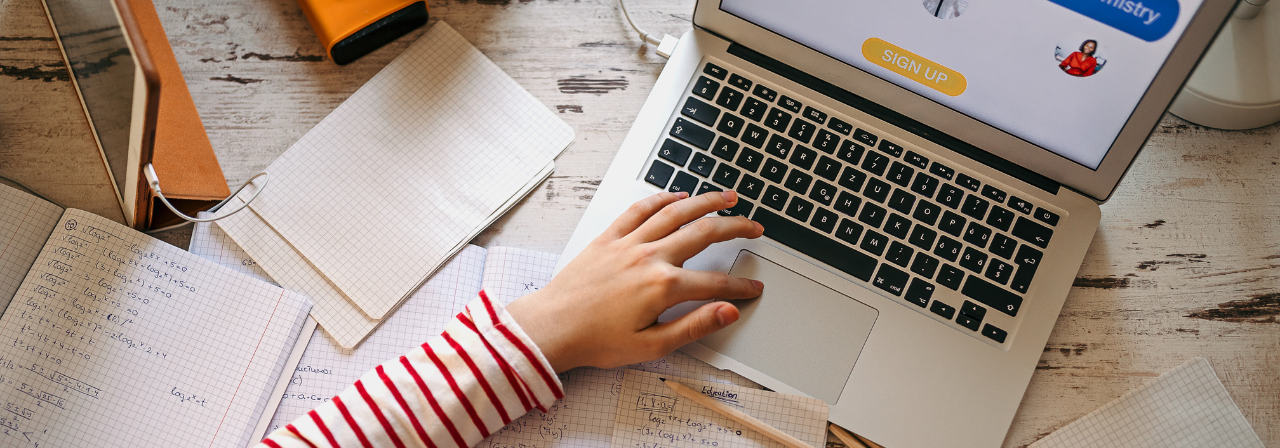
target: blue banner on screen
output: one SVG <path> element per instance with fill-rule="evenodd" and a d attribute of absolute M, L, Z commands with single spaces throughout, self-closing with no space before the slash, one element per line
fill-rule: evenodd
<path fill-rule="evenodd" d="M 1050 1 L 1149 42 L 1156 41 L 1168 34 L 1176 22 L 1180 8 L 1177 0 L 1048 0 Z"/>

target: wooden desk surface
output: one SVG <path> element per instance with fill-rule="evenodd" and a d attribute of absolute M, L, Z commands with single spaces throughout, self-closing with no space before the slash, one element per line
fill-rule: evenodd
<path fill-rule="evenodd" d="M 1280 446 L 1280 204 L 1280 126 L 1235 133 L 1207 129 L 1167 116 L 1104 211 L 1103 220 L 1053 334 L 1048 342 L 1005 445 L 1022 447 L 1196 355 L 1209 359 L 1232 396 L 1267 446 Z M 475 241 L 478 245 L 507 245 L 558 252 L 566 242 L 665 61 L 640 45 L 611 0 L 557 1 L 543 0 L 431 1 L 431 21 L 445 20 L 577 130 L 578 141 L 561 157 L 554 176 Z M 234 187 L 265 167 L 423 32 L 418 31 L 342 68 L 328 61 L 294 0 L 159 0 L 157 8 L 229 182 Z M 0 1 L 0 175 L 17 178 L 61 203 L 112 216 L 104 172 L 92 168 L 92 140 L 38 0 Z M 690 29 L 693 0 L 632 0 L 634 18 L 651 32 L 679 35 Z M 165 239 L 185 248 L 187 231 L 166 234 Z"/>

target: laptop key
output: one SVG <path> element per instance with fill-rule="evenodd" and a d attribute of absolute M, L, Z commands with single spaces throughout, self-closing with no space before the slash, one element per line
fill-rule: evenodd
<path fill-rule="evenodd" d="M 881 264 L 879 269 L 872 282 L 875 286 L 896 296 L 901 296 L 908 280 L 910 276 L 906 273 L 887 264 Z"/>
<path fill-rule="evenodd" d="M 927 279 L 932 278 L 939 265 L 939 260 L 923 252 L 916 253 L 915 259 L 912 264 L 910 270 L 914 273 Z"/>
<path fill-rule="evenodd" d="M 816 126 L 809 122 L 798 117 L 793 123 L 788 133 L 788 135 L 803 144 L 808 144 L 815 132 Z"/>
<path fill-rule="evenodd" d="M 789 161 L 794 165 L 805 170 L 810 170 L 817 159 L 817 152 L 804 146 L 797 145 L 792 152 Z"/>
<path fill-rule="evenodd" d="M 737 142 L 729 138 L 722 136 L 717 138 L 711 150 L 711 154 L 727 161 L 732 161 L 734 157 L 735 157 L 740 146 Z"/>
<path fill-rule="evenodd" d="M 812 144 L 814 148 L 829 154 L 834 154 L 840 145 L 841 139 L 835 134 L 827 130 L 823 129 L 818 131 Z"/>
<path fill-rule="evenodd" d="M 825 233 L 831 233 L 835 226 L 838 220 L 838 216 L 833 212 L 824 208 L 819 207 L 815 209 L 813 217 L 810 223 L 811 226 Z"/>
<path fill-rule="evenodd" d="M 745 117 L 757 122 L 759 122 L 764 119 L 768 109 L 768 105 L 754 98 L 747 98 L 744 105 L 740 111 Z"/>
<path fill-rule="evenodd" d="M 826 121 L 827 114 L 811 107 L 805 107 L 803 114 L 805 117 L 815 122 L 820 125 Z"/>
<path fill-rule="evenodd" d="M 833 130 L 842 135 L 849 136 L 852 130 L 852 125 L 837 118 L 833 117 L 826 127 Z"/>
<path fill-rule="evenodd" d="M 727 74 L 726 70 L 716 65 L 711 63 L 707 63 L 703 71 L 703 73 L 707 74 L 715 78 L 720 80 L 724 80 Z"/>
<path fill-rule="evenodd" d="M 671 162 L 682 168 L 692 153 L 691 149 L 671 139 L 666 139 L 658 152 L 659 157 Z"/>
<path fill-rule="evenodd" d="M 792 117 L 790 114 L 776 107 L 771 108 L 764 122 L 765 126 L 770 128 L 777 132 L 782 133 L 786 131 Z"/>
<path fill-rule="evenodd" d="M 941 207 L 926 200 L 920 200 L 913 214 L 913 218 L 927 225 L 934 225 L 941 213 Z"/>
<path fill-rule="evenodd" d="M 749 91 L 753 83 L 749 80 L 739 75 L 735 74 L 731 74 L 728 81 L 729 84 L 743 91 Z"/>
<path fill-rule="evenodd" d="M 809 198 L 823 205 L 830 205 L 835 197 L 837 191 L 836 187 L 821 180 L 815 182 L 813 188 L 809 194 Z"/>
<path fill-rule="evenodd" d="M 956 261 L 963 247 L 961 243 L 944 235 L 938 241 L 933 251 L 934 254 L 942 258 L 952 262 Z"/>
<path fill-rule="evenodd" d="M 953 318 L 956 309 L 939 301 L 934 301 L 930 307 L 930 311 L 949 320 Z"/>
<path fill-rule="evenodd" d="M 967 219 L 947 210 L 943 215 L 937 227 L 944 232 L 951 234 L 953 236 L 960 237 L 965 225 L 967 223 Z"/>
<path fill-rule="evenodd" d="M 986 200 L 981 198 L 976 195 L 969 195 L 965 200 L 961 208 L 961 212 L 971 217 L 976 220 L 982 220 L 986 213 L 989 204 Z"/>
<path fill-rule="evenodd" d="M 717 212 L 720 216 L 738 216 L 749 217 L 754 205 L 749 201 L 739 199 L 733 207 L 727 209 L 723 209 Z"/>
<path fill-rule="evenodd" d="M 979 273 L 983 272 L 988 256 L 984 253 L 972 248 L 966 248 L 960 258 L 959 263 L 961 266 L 974 272 Z"/>
<path fill-rule="evenodd" d="M 1009 201 L 1010 206 L 1024 214 L 1031 214 L 1033 210 L 1033 206 L 1027 201 L 1016 196 L 1012 196 Z"/>
<path fill-rule="evenodd" d="M 726 163 L 724 163 L 719 165 L 712 179 L 716 183 L 727 188 L 733 188 L 736 184 L 741 174 L 740 170 Z"/>
<path fill-rule="evenodd" d="M 895 213 L 889 215 L 883 228 L 884 231 L 897 238 L 906 240 L 911 225 L 911 221 L 904 217 Z"/>
<path fill-rule="evenodd" d="M 775 186 L 768 186 L 761 201 L 765 205 L 779 211 L 783 210 L 787 200 L 790 196 L 790 194 L 783 190 Z"/>
<path fill-rule="evenodd" d="M 968 228 L 964 235 L 963 240 L 975 246 L 980 249 L 985 247 L 990 238 L 991 230 L 975 221 L 969 224 Z"/>
<path fill-rule="evenodd" d="M 1013 266 L 997 259 L 991 259 L 989 262 L 986 273 L 984 274 L 987 279 L 991 280 L 1000 285 L 1005 285 L 1008 281 L 1013 272 Z"/>
<path fill-rule="evenodd" d="M 737 90 L 727 88 L 722 90 L 716 100 L 716 104 L 732 112 L 737 110 L 745 96 L 745 94 Z"/>
<path fill-rule="evenodd" d="M 960 289 L 962 281 L 965 275 L 963 271 L 958 268 L 947 264 L 943 264 L 940 269 L 936 281 L 940 284 L 954 290 Z"/>
<path fill-rule="evenodd" d="M 886 179 L 902 187 L 907 187 L 911 180 L 915 170 L 912 168 L 898 161 L 894 161 L 888 170 L 886 175 Z"/>
<path fill-rule="evenodd" d="M 943 184 L 941 187 L 936 199 L 942 204 L 954 209 L 958 208 L 962 202 L 964 194 L 960 189 L 950 184 Z"/>
<path fill-rule="evenodd" d="M 674 192 L 685 192 L 691 195 L 694 193 L 699 181 L 695 176 L 684 171 L 677 171 L 674 179 L 667 191 Z"/>
<path fill-rule="evenodd" d="M 675 170 L 672 166 L 657 160 L 654 160 L 650 169 L 645 176 L 645 181 L 660 188 L 666 188 L 667 184 Z"/>
<path fill-rule="evenodd" d="M 1052 235 L 1052 230 L 1023 217 L 1019 217 L 1014 226 L 1011 233 L 1015 236 L 1032 244 L 1041 248 L 1046 248 Z"/>
<path fill-rule="evenodd" d="M 858 170 L 852 166 L 846 166 L 840 177 L 839 183 L 840 185 L 853 191 L 857 191 L 861 190 L 867 178 L 866 174 Z"/>
<path fill-rule="evenodd" d="M 695 97 L 689 97 L 681 109 L 682 114 L 708 126 L 712 126 L 719 115 L 720 111 L 715 107 L 700 100 Z"/>
<path fill-rule="evenodd" d="M 757 201 L 765 186 L 763 181 L 750 175 L 744 175 L 736 190 L 741 195 Z"/>
<path fill-rule="evenodd" d="M 982 320 L 987 312 L 986 308 L 969 301 L 965 301 L 960 308 L 960 314 L 972 317 L 978 320 Z"/>
<path fill-rule="evenodd" d="M 873 203 L 868 202 L 862 209 L 858 216 L 859 220 L 873 228 L 879 228 L 883 221 L 887 213 L 885 209 Z"/>
<path fill-rule="evenodd" d="M 741 137 L 742 142 L 756 148 L 762 148 L 764 145 L 769 135 L 768 131 L 754 124 L 748 124 L 744 132 Z"/>
<path fill-rule="evenodd" d="M 713 100 L 716 92 L 718 91 L 720 84 L 704 76 L 700 76 L 692 89 L 692 93 L 701 97 L 709 101 Z"/>
<path fill-rule="evenodd" d="M 764 167 L 760 173 L 762 177 L 775 183 L 782 183 L 788 168 L 785 164 L 772 158 L 768 158 L 768 162 L 765 162 Z"/>
<path fill-rule="evenodd" d="M 792 112 L 797 114 L 801 113 L 802 107 L 801 103 L 783 94 L 781 98 L 778 102 L 778 105 L 783 107 Z"/>
<path fill-rule="evenodd" d="M 959 173 L 956 177 L 956 183 L 963 187 L 972 191 L 977 192 L 980 186 L 980 182 L 973 178 L 963 173 Z"/>
<path fill-rule="evenodd" d="M 963 314 L 962 314 L 957 317 L 956 322 L 962 326 L 971 330 L 976 331 L 978 330 L 981 324 L 981 321 L 968 316 Z"/>
<path fill-rule="evenodd" d="M 981 331 L 982 335 L 987 337 L 999 343 L 1003 343 L 1008 333 L 990 324 L 986 324 Z"/>
<path fill-rule="evenodd" d="M 910 188 L 912 192 L 927 199 L 932 198 L 940 183 L 938 179 L 922 172 L 916 176 Z"/>
<path fill-rule="evenodd" d="M 1029 286 L 1035 274 L 1043 254 L 1039 251 L 1030 247 L 1023 245 L 1013 261 L 1018 267 L 1016 272 L 1012 279 L 1010 286 L 1013 290 L 1024 294 L 1029 290 Z"/>
<path fill-rule="evenodd" d="M 752 91 L 753 95 L 758 96 L 770 102 L 775 101 L 777 96 L 777 91 L 766 87 L 762 85 L 757 84 Z"/>
<path fill-rule="evenodd" d="M 1015 216 L 1013 212 L 997 205 L 998 206 L 993 206 L 987 218 L 986 222 L 996 228 L 1003 231 L 1007 231 L 1012 223 Z"/>
<path fill-rule="evenodd" d="M 1058 215 L 1043 208 L 1038 208 L 1034 215 L 1036 219 L 1041 221 L 1051 226 L 1056 226 L 1059 220 L 1059 216 Z"/>
<path fill-rule="evenodd" d="M 884 175 L 889 163 L 889 158 L 877 151 L 868 151 L 867 155 L 861 165 L 864 170 L 878 176 Z"/>
<path fill-rule="evenodd" d="M 712 192 L 720 192 L 724 190 L 714 185 L 708 181 L 703 181 L 695 195 L 699 195 Z"/>
<path fill-rule="evenodd" d="M 857 165 L 865 152 L 865 148 L 861 145 L 849 140 L 843 140 L 839 151 L 836 155 L 842 160 L 853 165 Z"/>
<path fill-rule="evenodd" d="M 869 229 L 866 232 L 859 247 L 872 254 L 878 256 L 882 254 L 886 248 L 889 241 L 887 237 L 874 231 Z"/>
<path fill-rule="evenodd" d="M 937 235 L 935 231 L 925 226 L 917 224 L 911 232 L 908 242 L 922 250 L 929 251 L 932 247 Z"/>
<path fill-rule="evenodd" d="M 883 203 L 889 194 L 892 187 L 877 178 L 869 178 L 866 186 L 863 190 L 863 195 L 872 200 L 878 202 Z"/>
<path fill-rule="evenodd" d="M 809 187 L 812 183 L 813 177 L 803 171 L 797 169 L 792 169 L 784 186 L 800 195 L 805 195 L 808 191 Z"/>
<path fill-rule="evenodd" d="M 906 156 L 903 158 L 906 162 L 922 170 L 927 169 L 929 163 L 929 159 L 913 151 L 907 151 Z"/>
<path fill-rule="evenodd" d="M 904 268 L 907 267 L 915 250 L 897 241 L 892 241 L 885 255 L 886 260 Z"/>
<path fill-rule="evenodd" d="M 912 279 L 911 283 L 906 292 L 904 299 L 908 302 L 923 308 L 927 305 L 935 288 L 934 285 L 920 279 Z"/>
<path fill-rule="evenodd" d="M 705 149 L 709 148 L 715 136 L 714 132 L 704 128 L 682 118 L 677 118 L 671 129 L 670 134 L 675 137 L 701 149 Z"/>
<path fill-rule="evenodd" d="M 757 171 L 765 157 L 762 153 L 753 150 L 749 148 L 743 148 L 735 163 L 738 166 L 749 172 L 753 173 Z"/>
<path fill-rule="evenodd" d="M 1016 316 L 1022 302 L 1022 298 L 977 276 L 970 275 L 961 290 L 962 294 L 1010 316 Z"/>
<path fill-rule="evenodd" d="M 813 210 L 813 204 L 807 201 L 800 196 L 794 196 L 791 200 L 789 205 L 786 210 L 787 215 L 801 222 L 807 222 Z"/>
<path fill-rule="evenodd" d="M 901 189 L 895 189 L 890 197 L 887 205 L 891 208 L 898 211 L 903 214 L 909 214 L 915 202 L 915 196 Z"/>
<path fill-rule="evenodd" d="M 792 141 L 780 134 L 775 134 L 770 137 L 768 144 L 764 148 L 765 152 L 780 159 L 786 160 L 794 144 Z"/>
<path fill-rule="evenodd" d="M 991 185 L 985 185 L 982 189 L 982 195 L 987 198 L 998 204 L 1003 204 L 1006 197 L 1006 193 L 1004 191 L 994 187 Z"/>
<path fill-rule="evenodd" d="M 813 170 L 814 174 L 833 182 L 838 178 L 841 165 L 838 161 L 826 156 L 822 156 Z"/>
<path fill-rule="evenodd" d="M 930 168 L 930 173 L 934 174 L 946 180 L 952 180 L 955 171 L 951 168 L 941 164 L 935 161 Z"/>
<path fill-rule="evenodd" d="M 1017 244 L 1015 240 L 1003 234 L 997 233 L 991 239 L 992 243 L 989 249 L 991 253 L 1003 258 L 1008 259 L 1012 257 Z"/>
<path fill-rule="evenodd" d="M 881 140 L 880 145 L 879 143 L 878 148 L 882 151 L 895 157 L 901 157 L 903 153 L 903 149 L 901 146 L 887 140 Z"/>
<path fill-rule="evenodd" d="M 743 119 L 731 113 L 726 112 L 722 117 L 719 124 L 715 128 L 720 132 L 736 138 L 741 131 L 745 123 Z"/>
<path fill-rule="evenodd" d="M 820 234 L 808 228 L 780 216 L 767 209 L 758 207 L 751 218 L 765 228 L 763 235 L 863 281 L 870 281 L 877 262 L 875 258 Z M 838 236 L 843 230 L 837 230 Z M 841 229 L 845 228 L 842 223 Z"/>
<path fill-rule="evenodd" d="M 849 219 L 842 219 L 839 227 L 836 232 L 836 236 L 852 245 L 856 245 L 863 229 L 863 226 Z"/>
<path fill-rule="evenodd" d="M 834 208 L 844 214 L 850 217 L 854 217 L 856 215 L 858 208 L 861 203 L 861 198 L 848 192 L 841 192 L 835 202 Z"/>
<path fill-rule="evenodd" d="M 689 166 L 689 170 L 703 177 L 710 177 L 716 164 L 715 160 L 710 155 L 699 152 L 693 156 L 693 159 Z"/>
<path fill-rule="evenodd" d="M 853 135 L 853 139 L 865 145 L 870 147 L 874 147 L 878 139 L 877 136 L 859 128 L 854 131 Z"/>

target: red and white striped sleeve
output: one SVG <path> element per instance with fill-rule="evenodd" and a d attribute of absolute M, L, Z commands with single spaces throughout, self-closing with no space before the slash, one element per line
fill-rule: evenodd
<path fill-rule="evenodd" d="M 500 304 L 491 300 L 482 292 L 449 324 L 443 333 L 401 357 L 378 366 L 328 402 L 269 435 L 259 444 L 260 448 L 361 446 L 366 447 L 393 447 L 469 448 L 535 407 L 542 410 L 563 396 L 562 384 L 541 352 Z"/>

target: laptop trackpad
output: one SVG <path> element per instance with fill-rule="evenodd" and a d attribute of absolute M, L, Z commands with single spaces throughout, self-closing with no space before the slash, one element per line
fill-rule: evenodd
<path fill-rule="evenodd" d="M 760 280 L 766 285 L 760 298 L 734 302 L 741 311 L 740 321 L 699 341 L 703 345 L 830 404 L 837 401 L 878 315 L 877 310 L 749 251 L 741 250 L 729 273 L 735 276 Z"/>

